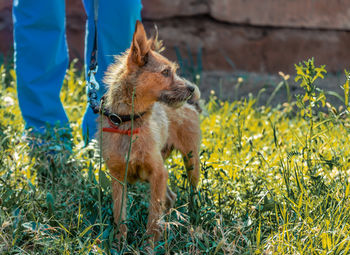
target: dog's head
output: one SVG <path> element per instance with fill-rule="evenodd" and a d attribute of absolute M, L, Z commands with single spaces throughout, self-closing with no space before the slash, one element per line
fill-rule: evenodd
<path fill-rule="evenodd" d="M 161 42 L 157 40 L 157 34 L 153 37 L 148 39 L 144 28 L 141 22 L 137 21 L 133 38 L 127 57 L 127 67 L 129 75 L 134 78 L 134 85 L 137 97 L 142 97 L 142 99 L 150 103 L 158 101 L 163 102 L 172 107 L 178 107 L 189 100 L 197 100 L 199 97 L 199 91 L 197 86 L 178 76 L 176 72 L 178 68 L 177 64 L 172 62 L 160 54 L 162 47 Z"/>

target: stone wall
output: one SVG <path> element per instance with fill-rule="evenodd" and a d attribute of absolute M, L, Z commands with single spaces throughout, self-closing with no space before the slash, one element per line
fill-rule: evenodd
<path fill-rule="evenodd" d="M 201 48 L 203 66 L 204 70 L 242 70 L 269 73 L 275 73 L 281 70 L 285 72 L 293 72 L 293 64 L 309 57 L 315 56 L 317 64 L 326 64 L 328 70 L 334 72 L 350 67 L 350 0 L 342 0 L 252 0 L 143 0 L 143 21 L 150 32 L 153 28 L 153 23 L 158 25 L 161 40 L 163 39 L 167 48 L 166 55 L 176 60 L 175 47 L 184 55 L 190 50 L 194 55 Z M 84 24 L 85 14 L 80 0 L 68 0 L 67 5 L 67 31 L 71 57 L 77 57 L 82 58 L 83 54 Z M 9 52 L 12 42 L 11 0 L 0 0 L 0 52 Z"/>
<path fill-rule="evenodd" d="M 71 59 L 76 58 L 83 59 L 84 48 L 84 44 L 85 22 L 86 17 L 83 5 L 81 0 L 68 0 L 66 4 L 67 20 L 66 18 L 67 34 L 67 38 L 69 46 L 69 53 Z M 0 0 L 0 53 L 3 53 L 6 57 L 12 54 L 13 49 L 12 20 L 12 0 Z"/>
<path fill-rule="evenodd" d="M 186 16 L 207 15 L 216 20 L 233 24 L 240 24 L 262 26 L 284 27 L 305 28 L 345 30 L 350 30 L 350 2 L 347 0 L 289 0 L 248 0 L 175 0 L 171 1 L 165 0 L 146 0 L 144 6 L 143 17 L 156 20 L 181 16 Z"/>

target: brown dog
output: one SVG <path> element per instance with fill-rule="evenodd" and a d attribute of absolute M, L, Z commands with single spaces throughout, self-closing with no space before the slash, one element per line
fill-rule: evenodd
<path fill-rule="evenodd" d="M 126 182 L 133 183 L 138 180 L 149 182 L 151 195 L 147 228 L 147 233 L 151 235 L 153 240 L 158 240 L 160 236 L 159 219 L 166 205 L 171 206 L 177 196 L 167 187 L 168 172 L 164 166 L 164 161 L 174 148 L 182 153 L 190 183 L 195 187 L 199 180 L 200 174 L 199 169 L 200 165 L 199 158 L 200 132 L 198 106 L 199 92 L 197 87 L 176 74 L 177 65 L 159 54 L 162 48 L 161 44 L 156 37 L 148 40 L 142 22 L 137 22 L 130 49 L 126 51 L 124 55 L 117 57 L 115 63 L 109 67 L 104 81 L 109 87 L 105 97 L 105 108 L 115 115 L 110 117 L 102 116 L 103 137 L 102 141 L 102 151 L 103 157 L 113 178 L 112 184 L 114 207 L 114 217 L 115 223 L 119 225 L 120 234 L 126 236 L 126 224 L 118 224 L 125 220 L 126 194 L 126 185 L 122 185 L 126 177 Z M 126 175 L 126 156 L 130 147 L 131 119 L 134 110 L 133 133 L 133 141 Z"/>

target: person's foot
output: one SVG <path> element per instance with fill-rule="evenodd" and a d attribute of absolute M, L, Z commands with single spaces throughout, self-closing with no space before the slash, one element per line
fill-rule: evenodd
<path fill-rule="evenodd" d="M 38 150 L 45 153 L 49 154 L 64 153 L 71 153 L 73 146 L 73 139 L 70 128 L 56 127 L 51 127 L 46 129 L 47 131 L 43 133 L 36 132 L 30 131 L 24 135 L 27 141 L 29 146 L 32 150 Z"/>
<path fill-rule="evenodd" d="M 55 169 L 60 169 L 64 167 L 58 164 L 65 164 L 72 153 L 73 145 L 73 138 L 71 134 L 71 130 L 69 128 L 55 127 L 51 127 L 46 129 L 47 131 L 44 133 L 34 132 L 29 130 L 25 133 L 24 138 L 27 142 L 30 149 L 29 156 L 35 159 L 35 169 L 39 183 L 45 183 L 47 179 L 53 180 L 61 173 L 55 173 Z"/>

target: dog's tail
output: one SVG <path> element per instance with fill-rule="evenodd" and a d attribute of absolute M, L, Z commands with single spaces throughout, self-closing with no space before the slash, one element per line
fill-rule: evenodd
<path fill-rule="evenodd" d="M 199 103 L 200 97 L 201 94 L 199 89 L 196 85 L 192 83 L 187 80 L 186 79 L 186 83 L 191 86 L 195 88 L 195 89 L 191 98 L 186 102 L 194 106 L 199 113 L 203 112 L 202 111 L 202 110 Z"/>

